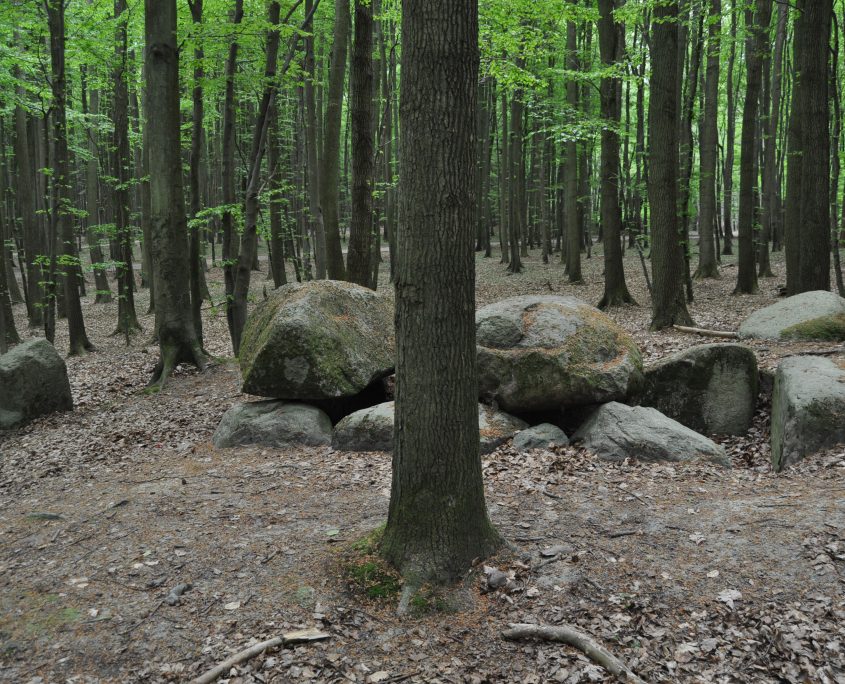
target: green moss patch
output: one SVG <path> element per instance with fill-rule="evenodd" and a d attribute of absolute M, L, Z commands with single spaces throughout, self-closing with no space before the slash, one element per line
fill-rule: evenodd
<path fill-rule="evenodd" d="M 341 573 L 349 588 L 353 593 L 374 601 L 395 601 L 398 597 L 403 585 L 401 576 L 378 554 L 384 531 L 384 526 L 351 543 L 342 553 L 341 566 Z"/>
<path fill-rule="evenodd" d="M 781 333 L 781 339 L 808 340 L 827 341 L 836 342 L 845 341 L 845 314 L 832 314 L 813 319 L 785 328 Z"/>

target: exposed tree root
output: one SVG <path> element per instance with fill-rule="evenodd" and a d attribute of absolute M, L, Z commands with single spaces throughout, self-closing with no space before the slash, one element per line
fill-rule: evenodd
<path fill-rule="evenodd" d="M 307 629 L 287 633 L 256 644 L 237 653 L 205 673 L 191 680 L 190 684 L 210 684 L 223 675 L 228 673 L 231 668 L 260 654 L 267 649 L 278 646 L 291 645 L 330 638 L 330 634 L 311 629 Z"/>
<path fill-rule="evenodd" d="M 597 664 L 603 667 L 621 681 L 636 684 L 646 684 L 628 666 L 601 646 L 590 636 L 568 625 L 541 625 L 512 623 L 507 630 L 502 631 L 503 638 L 510 640 L 516 640 L 524 638 L 535 638 L 567 644 L 581 651 Z"/>
<path fill-rule="evenodd" d="M 673 328 L 679 331 L 709 337 L 733 339 L 738 339 L 738 333 L 731 331 L 722 331 L 679 325 L 674 325 Z"/>
<path fill-rule="evenodd" d="M 206 370 L 208 366 L 208 360 L 198 341 L 195 340 L 191 343 L 178 343 L 174 342 L 168 343 L 160 342 L 160 358 L 155 368 L 147 387 L 148 391 L 156 392 L 163 388 L 164 384 L 178 364 L 183 362 L 195 364 L 201 372 Z"/>

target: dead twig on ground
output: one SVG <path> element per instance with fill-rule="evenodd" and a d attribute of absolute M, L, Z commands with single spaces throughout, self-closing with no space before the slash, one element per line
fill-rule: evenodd
<path fill-rule="evenodd" d="M 637 684 L 646 684 L 628 666 L 596 642 L 593 638 L 569 625 L 543 625 L 511 623 L 508 629 L 502 632 L 503 639 L 516 640 L 526 638 L 535 638 L 567 644 L 581 651 L 597 664 L 603 667 L 622 681 Z"/>
<path fill-rule="evenodd" d="M 672 325 L 673 329 L 683 332 L 709 337 L 733 339 L 738 339 L 738 333 L 731 331 L 723 331 L 676 325 Z"/>

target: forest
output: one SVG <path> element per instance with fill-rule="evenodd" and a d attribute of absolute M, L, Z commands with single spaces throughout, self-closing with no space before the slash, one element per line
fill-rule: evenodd
<path fill-rule="evenodd" d="M 6 0 L 0 17 L 0 681 L 44 684 L 55 682 L 385 682 L 702 682 L 845 682 L 845 133 L 844 0 Z"/>

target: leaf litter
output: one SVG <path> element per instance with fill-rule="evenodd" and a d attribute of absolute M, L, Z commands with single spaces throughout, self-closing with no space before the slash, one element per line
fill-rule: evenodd
<path fill-rule="evenodd" d="M 210 437 L 225 409 L 242 399 L 221 312 L 205 312 L 205 345 L 219 361 L 204 375 L 182 367 L 158 396 L 142 394 L 158 353 L 148 339 L 152 316 L 140 316 L 146 331 L 127 348 L 112 332 L 117 306 L 85 304 L 85 316 L 97 353 L 67 360 L 77 410 L 48 417 L 0 438 L 0 662 L 5 680 L 19 682 L 186 682 L 248 646 L 292 630 L 317 628 L 332 635 L 327 641 L 273 650 L 234 667 L 220 680 L 232 684 L 259 682 L 611 682 L 606 672 L 575 650 L 548 643 L 503 642 L 498 635 L 509 622 L 568 623 L 591 635 L 650 682 L 845 682 L 845 448 L 828 450 L 777 476 L 769 469 L 769 404 L 764 389 L 751 431 L 739 437 L 719 438 L 735 466 L 728 470 L 706 463 L 674 464 L 607 463 L 576 447 L 520 452 L 507 444 L 482 459 L 491 519 L 514 547 L 485 562 L 468 580 L 473 600 L 459 613 L 432 612 L 399 620 L 391 603 L 366 603 L 350 593 L 338 568 L 339 547 L 371 532 L 385 520 L 390 486 L 390 456 L 339 452 L 329 448 L 213 450 Z M 600 248 L 584 263 L 585 285 L 565 284 L 559 263 L 544 267 L 534 252 L 521 275 L 506 276 L 497 258 L 478 261 L 478 304 L 524 293 L 569 293 L 595 303 L 602 293 Z M 763 280 L 758 296 L 730 297 L 732 276 L 697 284 L 692 316 L 700 327 L 733 330 L 749 311 L 774 301 L 784 268 L 776 256 L 776 280 Z M 637 340 L 647 361 L 708 340 L 677 332 L 649 333 L 647 307 L 626 307 L 609 312 Z M 783 356 L 830 345 L 751 342 L 763 369 L 772 369 Z M 630 291 L 640 303 L 649 301 L 638 263 L 626 258 Z M 219 268 L 207 274 L 213 291 L 220 291 Z M 66 330 L 60 322 L 56 347 L 66 348 Z M 135 299 L 139 312 L 146 310 L 146 290 Z M 15 307 L 19 330 L 26 331 L 20 307 Z M 264 282 L 255 282 L 254 295 L 261 298 Z"/>

